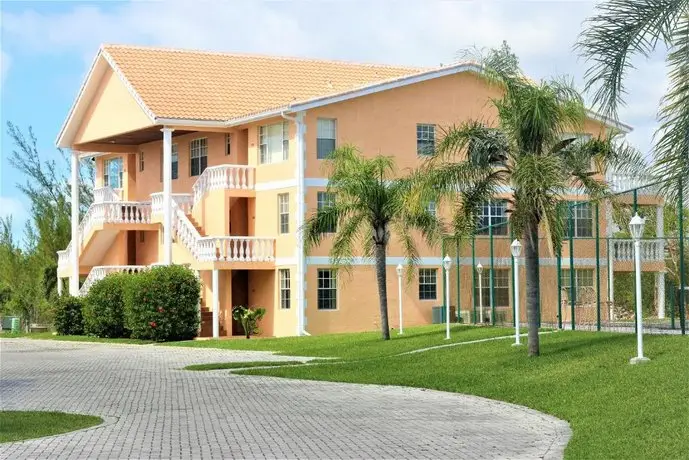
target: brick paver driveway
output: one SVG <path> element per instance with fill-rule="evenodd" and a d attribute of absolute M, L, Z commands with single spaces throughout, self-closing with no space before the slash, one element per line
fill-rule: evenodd
<path fill-rule="evenodd" d="M 417 389 L 302 381 L 262 377 L 232 375 L 226 371 L 194 372 L 179 370 L 183 365 L 206 362 L 293 359 L 272 356 L 268 353 L 128 345 L 113 345 L 13 339 L 0 341 L 1 353 L 0 404 L 3 409 L 55 410 L 100 415 L 106 420 L 105 425 L 64 435 L 0 445 L 0 458 L 425 458 L 561 458 L 563 446 L 570 434 L 566 423 L 528 409 L 474 397 Z"/>

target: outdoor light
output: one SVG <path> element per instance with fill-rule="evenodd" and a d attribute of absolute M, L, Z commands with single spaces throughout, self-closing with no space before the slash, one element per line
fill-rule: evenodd
<path fill-rule="evenodd" d="M 484 319 L 483 314 L 483 306 L 482 283 L 482 279 L 483 267 L 481 263 L 479 262 L 476 267 L 477 272 L 479 277 L 479 315 L 480 319 L 478 323 L 483 324 Z"/>
<path fill-rule="evenodd" d="M 403 324 L 402 293 L 402 280 L 403 266 L 399 263 L 396 268 L 398 279 L 398 285 L 399 319 L 399 334 L 402 335 L 403 333 Z"/>
<path fill-rule="evenodd" d="M 643 337 L 642 328 L 643 324 L 642 311 L 641 272 L 641 258 L 640 241 L 645 223 L 645 219 L 641 218 L 636 212 L 629 225 L 631 235 L 634 239 L 635 257 L 635 277 L 636 299 L 637 345 L 637 356 L 630 360 L 631 365 L 650 360 L 643 355 Z"/>
<path fill-rule="evenodd" d="M 450 284 L 449 277 L 450 273 L 450 269 L 452 265 L 452 261 L 448 254 L 443 260 L 443 266 L 445 270 L 445 275 L 446 297 L 445 301 L 446 307 L 446 340 L 450 339 L 450 290 L 449 288 Z"/>
<path fill-rule="evenodd" d="M 483 270 L 483 267 L 481 263 L 479 262 L 476 267 L 478 273 L 481 274 L 482 274 Z"/>
<path fill-rule="evenodd" d="M 641 218 L 637 212 L 632 218 L 630 222 L 629 227 L 631 235 L 634 240 L 638 240 L 642 237 L 645 224 L 645 219 Z"/>
<path fill-rule="evenodd" d="M 514 259 L 513 284 L 514 288 L 515 308 L 515 342 L 512 346 L 520 346 L 520 340 L 519 326 L 520 319 L 520 310 L 519 305 L 520 301 L 519 286 L 519 279 L 518 258 L 521 253 L 522 246 L 518 239 L 515 239 L 510 246 L 512 255 Z"/>

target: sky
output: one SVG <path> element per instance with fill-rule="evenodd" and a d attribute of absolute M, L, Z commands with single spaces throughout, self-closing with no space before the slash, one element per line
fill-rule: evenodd
<path fill-rule="evenodd" d="M 457 61 L 459 51 L 474 47 L 497 47 L 505 39 L 520 58 L 524 71 L 534 79 L 567 75 L 583 88 L 586 63 L 572 50 L 586 18 L 593 15 L 596 2 L 587 1 L 457 0 L 434 1 L 430 0 L 298 0 L 292 1 L 189 0 L 185 1 L 113 1 L 97 2 L 75 1 L 0 1 L 0 118 L 2 122 L 0 164 L 0 216 L 13 214 L 15 235 L 19 235 L 29 212 L 27 203 L 15 186 L 26 180 L 7 163 L 13 146 L 5 130 L 8 120 L 24 129 L 32 126 L 38 140 L 39 149 L 44 158 L 59 158 L 54 142 L 101 43 L 118 43 L 331 59 L 416 66 L 436 66 Z M 658 105 L 668 81 L 664 65 L 664 52 L 660 51 L 648 59 L 634 59 L 636 69 L 628 76 L 626 105 L 620 111 L 620 119 L 635 129 L 626 139 L 649 156 Z"/>

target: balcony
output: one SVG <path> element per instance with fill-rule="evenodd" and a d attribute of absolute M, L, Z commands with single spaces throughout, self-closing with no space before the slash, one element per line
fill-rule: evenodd
<path fill-rule="evenodd" d="M 659 190 L 658 184 L 650 185 L 654 183 L 654 178 L 649 175 L 643 175 L 635 176 L 613 173 L 608 173 L 606 179 L 610 185 L 612 192 L 619 193 L 638 189 L 638 194 L 643 195 L 657 195 Z"/>
<path fill-rule="evenodd" d="M 103 187 L 94 188 L 93 193 L 93 203 L 99 203 L 121 201 L 122 195 L 122 189 L 118 188 L 114 189 L 108 186 Z"/>
<path fill-rule="evenodd" d="M 174 193 L 171 196 L 173 202 L 186 214 L 190 214 L 193 206 L 192 194 Z M 163 210 L 163 192 L 158 192 L 150 195 L 151 197 L 151 210 L 152 214 L 160 214 Z"/>
<path fill-rule="evenodd" d="M 642 262 L 661 262 L 665 260 L 665 241 L 661 239 L 640 240 L 641 258 Z M 616 261 L 634 261 L 634 240 L 630 239 L 612 239 L 612 245 L 613 259 Z"/>
<path fill-rule="evenodd" d="M 255 192 L 255 168 L 251 166 L 227 164 L 216 166 L 206 168 L 192 187 L 193 203 L 198 203 L 206 193 L 215 190 L 226 190 L 242 192 Z M 240 193 L 238 194 L 248 196 L 248 193 Z"/>

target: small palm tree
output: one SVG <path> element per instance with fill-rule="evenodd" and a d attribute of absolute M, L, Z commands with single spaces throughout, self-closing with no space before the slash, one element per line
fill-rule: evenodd
<path fill-rule="evenodd" d="M 689 74 L 689 0 L 609 0 L 596 6 L 597 14 L 587 21 L 587 27 L 580 37 L 578 48 L 591 64 L 587 72 L 587 90 L 593 89 L 593 102 L 612 117 L 616 117 L 618 106 L 623 103 L 625 92 L 624 77 L 628 70 L 632 68 L 631 59 L 634 55 L 648 56 L 661 45 L 670 51 L 666 59 L 670 81 L 669 88 L 662 101 L 659 112 L 660 125 L 657 132 L 654 153 L 656 160 L 656 172 L 659 177 L 689 176 Z M 684 181 L 685 194 L 689 194 L 689 181 Z"/>
<path fill-rule="evenodd" d="M 308 218 L 303 229 L 306 251 L 320 244 L 326 236 L 334 234 L 330 255 L 334 266 L 349 270 L 354 256 L 361 256 L 374 259 L 379 298 L 382 339 L 390 339 L 387 307 L 386 256 L 392 233 L 398 238 L 411 268 L 418 258 L 414 232 L 418 231 L 430 245 L 442 235 L 440 221 L 424 207 L 416 208 L 406 206 L 411 183 L 405 177 L 399 177 L 392 157 L 380 156 L 365 158 L 354 146 L 346 145 L 335 150 L 326 163 L 329 173 L 327 192 L 332 199 Z"/>
<path fill-rule="evenodd" d="M 575 187 L 596 200 L 608 195 L 608 186 L 601 177 L 609 166 L 630 168 L 641 161 L 638 153 L 622 145 L 614 145 L 610 139 L 577 140 L 564 134 L 581 132 L 587 113 L 579 94 L 568 83 L 560 81 L 533 82 L 525 78 L 518 68 L 518 61 L 505 44 L 501 50 L 492 50 L 487 56 L 478 58 L 482 65 L 484 78 L 502 88 L 502 97 L 489 101 L 497 113 L 497 121 L 489 123 L 477 119 L 445 129 L 425 172 L 417 175 L 416 181 L 423 186 L 417 188 L 416 199 L 423 199 L 428 194 L 441 194 L 441 201 L 451 202 L 454 210 L 453 225 L 457 237 L 465 237 L 476 232 L 478 210 L 482 204 L 499 194 L 502 187 L 509 184 L 513 192 L 509 202 L 511 215 L 510 220 L 515 235 L 520 235 L 524 242 L 527 315 L 529 329 L 528 352 L 531 357 L 539 354 L 538 324 L 540 315 L 539 230 L 543 231 L 552 252 L 559 247 L 565 232 L 563 201 L 568 189 Z"/>

